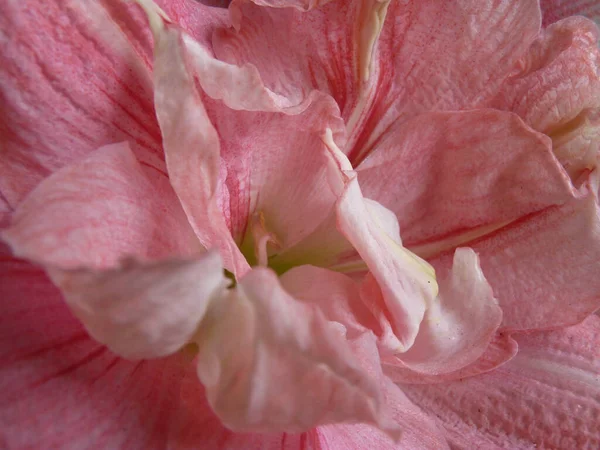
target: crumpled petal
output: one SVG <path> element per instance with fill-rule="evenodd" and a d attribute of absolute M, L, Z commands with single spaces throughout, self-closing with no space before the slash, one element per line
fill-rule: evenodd
<path fill-rule="evenodd" d="M 118 263 L 124 258 L 134 255 L 143 261 L 198 254 L 201 250 L 172 191 L 149 181 L 126 144 L 118 144 L 99 149 L 81 162 L 60 170 L 41 182 L 15 212 L 11 226 L 1 234 L 16 254 L 43 265 L 63 292 L 67 302 L 92 336 L 120 355 L 130 358 L 141 358 L 162 356 L 172 353 L 189 341 L 205 312 L 207 303 L 224 288 L 225 282 L 222 265 L 217 255 L 208 254 L 191 261 L 172 261 L 147 264 L 134 262 Z"/>
<path fill-rule="evenodd" d="M 553 155 L 549 139 L 531 129 L 515 114 L 485 109 L 465 112 L 427 113 L 390 129 L 372 152 L 357 169 L 358 179 L 365 196 L 382 204 L 394 212 L 398 218 L 404 244 L 424 257 L 464 244 L 482 235 L 488 234 L 510 222 L 550 206 L 565 203 L 573 197 L 574 191 L 568 177 Z"/>
<path fill-rule="evenodd" d="M 152 103 L 152 91 L 148 57 L 149 41 L 141 25 L 143 17 L 125 2 L 112 2 L 65 0 L 42 2 L 35 0 L 6 0 L 0 6 L 0 39 L 2 43 L 0 54 L 0 139 L 2 143 L 2 157 L 0 161 L 0 193 L 12 208 L 16 208 L 20 202 L 42 179 L 104 145 L 128 141 L 137 157 L 147 165 L 162 170 L 164 166 L 159 131 Z"/>
<path fill-rule="evenodd" d="M 224 294 L 227 284 L 219 254 L 211 252 L 189 261 L 172 261 L 149 264 L 140 264 L 133 261 L 126 262 L 119 268 L 102 271 L 84 269 L 69 271 L 50 269 L 50 274 L 54 281 L 61 289 L 67 303 L 82 322 L 91 336 L 118 354 L 129 359 L 146 359 L 170 355 L 181 348 L 190 341 L 197 330 L 211 302 L 217 300 Z"/>
<path fill-rule="evenodd" d="M 337 205 L 338 227 L 355 248 L 365 262 L 381 291 L 363 292 L 363 301 L 374 311 L 377 318 L 387 319 L 395 341 L 384 335 L 386 341 L 396 346 L 390 350 L 403 354 L 398 357 L 408 366 L 415 370 L 433 374 L 457 370 L 473 362 L 483 353 L 500 323 L 502 315 L 491 289 L 481 271 L 477 257 L 473 252 L 467 249 L 457 250 L 449 279 L 439 292 L 434 270 L 429 264 L 404 248 L 400 239 L 399 230 L 394 214 L 382 206 L 364 199 L 355 172 L 351 170 L 350 163 L 335 145 L 330 136 L 326 136 L 330 151 L 332 172 L 330 181 L 333 189 L 341 192 Z"/>
<path fill-rule="evenodd" d="M 82 325 L 70 312 L 60 292 L 47 277 L 43 270 L 25 261 L 12 257 L 7 246 L 0 244 L 0 388 L 0 440 L 2 447 L 11 449 L 38 448 L 62 448 L 66 449 L 107 448 L 118 450 L 164 450 L 174 425 L 175 413 L 181 405 L 180 388 L 185 365 L 181 354 L 158 360 L 133 362 L 122 359 L 89 337 Z"/>
<path fill-rule="evenodd" d="M 198 336 L 198 375 L 205 387 L 209 403 L 226 426 L 234 430 L 268 432 L 278 431 L 299 432 L 319 425 L 343 421 L 367 422 L 379 426 L 393 437 L 398 437 L 398 428 L 386 415 L 377 384 L 360 365 L 340 330 L 321 315 L 292 297 L 281 288 L 274 272 L 263 268 L 257 268 L 249 272 L 227 296 L 212 305 L 207 314 L 207 325 Z"/>
<path fill-rule="evenodd" d="M 555 153 L 574 180 L 583 170 L 593 168 L 596 163 L 596 156 L 599 150 L 597 140 L 592 139 L 600 132 L 598 120 L 590 119 L 590 112 L 600 110 L 600 50 L 598 46 L 599 33 L 596 25 L 589 20 L 581 17 L 572 17 L 553 24 L 543 31 L 528 51 L 516 64 L 517 73 L 512 75 L 504 84 L 501 93 L 490 103 L 491 107 L 515 112 L 527 123 L 535 129 L 551 136 L 553 140 Z M 571 144 L 568 151 L 562 147 L 567 136 L 569 141 L 578 137 L 577 147 Z"/>
<path fill-rule="evenodd" d="M 551 448 L 568 450 L 578 448 L 597 448 L 600 444 L 600 352 L 600 317 L 592 315 L 579 325 L 553 332 L 537 332 L 517 337 L 520 352 L 508 363 L 487 374 L 458 381 L 433 385 L 403 385 L 402 389 L 414 402 L 437 419 L 438 423 L 445 428 L 448 441 L 457 449 L 488 448 L 508 448 L 512 449 Z"/>
<path fill-rule="evenodd" d="M 72 269 L 84 266 L 100 268 L 115 267 L 123 257 L 134 257 L 144 260 L 154 260 L 169 257 L 196 255 L 202 250 L 191 229 L 172 189 L 163 175 L 157 175 L 152 181 L 148 178 L 127 144 L 115 144 L 99 149 L 78 163 L 59 170 L 42 182 L 38 186 L 19 207 L 14 214 L 11 227 L 3 231 L 2 238 L 7 241 L 18 256 L 63 269 Z"/>
<path fill-rule="evenodd" d="M 420 256 L 430 258 L 461 245 L 471 246 L 480 257 L 482 269 L 504 311 L 503 325 L 510 329 L 532 329 L 574 324 L 597 308 L 600 294 L 594 273 L 599 250 L 597 213 L 594 199 L 582 200 L 580 191 L 575 191 L 566 173 L 553 155 L 547 138 L 532 130 L 513 114 L 488 109 L 469 112 L 428 114 L 414 120 L 411 130 L 400 129 L 381 144 L 358 168 L 359 182 L 366 195 L 391 209 L 399 218 L 404 244 Z M 393 177 L 400 167 L 404 168 L 402 178 Z M 452 255 L 448 253 L 443 256 L 449 266 Z M 431 180 L 423 180 L 423 174 L 431 174 Z"/>

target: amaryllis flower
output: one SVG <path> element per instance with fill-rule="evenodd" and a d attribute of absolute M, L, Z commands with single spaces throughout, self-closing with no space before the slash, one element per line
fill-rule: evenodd
<path fill-rule="evenodd" d="M 597 448 L 600 442 L 600 308 L 598 182 L 600 83 L 597 25 L 582 17 L 564 18 L 543 28 L 540 6 L 536 1 L 235 0 L 224 10 L 189 0 L 50 2 L 8 0 L 0 9 L 2 121 L 0 198 L 2 234 L 0 442 L 7 448 L 280 449 Z"/>

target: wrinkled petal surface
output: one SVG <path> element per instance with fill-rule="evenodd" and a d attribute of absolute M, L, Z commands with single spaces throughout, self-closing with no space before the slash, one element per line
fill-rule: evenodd
<path fill-rule="evenodd" d="M 553 207 L 514 223 L 490 235 L 468 244 L 479 254 L 482 269 L 493 290 L 504 312 L 503 327 L 514 330 L 524 330 L 565 326 L 577 323 L 600 307 L 600 280 L 596 277 L 598 260 L 600 256 L 600 221 L 596 197 L 590 194 L 583 198 L 574 200 L 562 206 Z"/>
<path fill-rule="evenodd" d="M 356 341 L 353 345 L 354 351 L 373 368 L 373 372 L 380 378 L 386 402 L 391 407 L 392 417 L 400 427 L 402 432 L 399 442 L 395 443 L 386 435 L 380 431 L 362 424 L 350 425 L 342 424 L 321 426 L 316 429 L 320 449 L 336 450 L 372 448 L 386 450 L 399 449 L 422 450 L 440 450 L 449 448 L 443 433 L 431 417 L 425 414 L 410 401 L 400 389 L 382 375 L 377 358 L 377 350 L 375 341 L 372 335 L 363 335 L 362 339 Z"/>
<path fill-rule="evenodd" d="M 496 93 L 510 73 L 514 63 L 527 49 L 538 33 L 541 20 L 538 2 L 522 2 L 514 0 L 502 2 L 473 0 L 437 0 L 425 2 L 414 1 L 390 3 L 375 53 L 373 81 L 369 88 L 371 101 L 365 105 L 359 125 L 361 129 L 348 158 L 356 165 L 376 147 L 379 140 L 391 126 L 424 112 L 472 109 Z"/>
<path fill-rule="evenodd" d="M 349 120 L 353 112 L 362 101 L 361 95 L 362 85 L 371 60 L 370 54 L 382 24 L 381 15 L 388 3 L 375 0 L 354 0 L 350 1 L 314 2 L 237 2 L 232 5 L 232 16 L 235 29 L 222 29 L 216 33 L 213 41 L 217 58 L 236 64 L 251 63 L 256 66 L 267 87 L 297 104 L 302 102 L 315 89 L 328 93 L 336 100 L 345 120 Z M 259 6 L 267 3 L 279 6 L 294 3 L 294 8 L 272 8 Z M 306 13 L 300 10 L 318 6 Z"/>
<path fill-rule="evenodd" d="M 372 275 L 366 282 L 376 280 L 379 289 L 363 290 L 363 300 L 382 324 L 383 340 L 396 347 L 388 349 L 402 354 L 401 359 L 413 369 L 427 373 L 451 372 L 471 363 L 483 353 L 499 324 L 502 316 L 491 289 L 481 271 L 477 257 L 472 251 L 465 249 L 456 252 L 451 274 L 439 291 L 434 269 L 426 262 L 403 247 L 400 239 L 398 223 L 394 214 L 383 206 L 363 197 L 356 175 L 345 156 L 336 148 L 334 143 L 329 142 L 332 158 L 332 184 L 345 184 L 337 204 L 338 224 L 339 229 L 353 245 L 368 267 Z M 392 333 L 388 333 L 387 322 Z"/>
<path fill-rule="evenodd" d="M 425 386 L 402 386 L 407 395 L 426 411 L 435 416 L 439 424 L 445 428 L 447 437 L 454 447 L 460 449 L 491 448 L 529 449 L 542 447 L 568 450 L 575 448 L 597 448 L 600 444 L 600 352 L 600 317 L 592 315 L 580 325 L 553 332 L 539 332 L 517 337 L 520 352 L 509 362 L 491 373 L 454 382 Z"/>

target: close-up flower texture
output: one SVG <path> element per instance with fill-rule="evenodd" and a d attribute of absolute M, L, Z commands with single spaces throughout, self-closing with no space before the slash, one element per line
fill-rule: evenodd
<path fill-rule="evenodd" d="M 0 439 L 1 449 L 218 450 L 540 449 L 593 450 L 600 449 L 600 30 L 600 2 L 596 0 L 69 0 L 1 0 L 0 7 Z"/>

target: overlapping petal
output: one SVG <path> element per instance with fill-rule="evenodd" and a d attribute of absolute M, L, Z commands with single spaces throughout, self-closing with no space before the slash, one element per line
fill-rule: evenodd
<path fill-rule="evenodd" d="M 370 69 L 371 53 L 382 24 L 388 2 L 380 2 L 376 0 L 355 0 L 351 1 L 320 2 L 268 2 L 274 6 L 295 6 L 295 8 L 272 8 L 263 6 L 266 2 L 237 2 L 231 5 L 235 30 L 221 30 L 215 34 L 214 43 L 217 58 L 236 64 L 252 63 L 257 67 L 264 82 L 271 89 L 297 103 L 301 103 L 315 89 L 328 93 L 336 100 L 345 119 L 349 120 L 358 105 L 368 100 L 363 97 L 362 86 Z M 308 13 L 300 10 L 313 8 Z"/>
<path fill-rule="evenodd" d="M 92 336 L 119 354 L 130 358 L 157 357 L 173 353 L 188 342 L 198 326 L 211 299 L 220 295 L 225 285 L 220 258 L 214 254 L 208 254 L 195 260 L 143 263 L 147 260 L 197 255 L 201 250 L 169 186 L 150 182 L 132 153 L 124 143 L 100 149 L 80 163 L 60 170 L 39 184 L 15 212 L 12 224 L 2 235 L 17 254 L 44 265 L 62 291 L 68 304 Z M 136 257 L 143 262 L 130 261 L 118 264 L 124 257 Z"/>
<path fill-rule="evenodd" d="M 501 321 L 502 313 L 496 302 L 494 295 L 480 268 L 477 256 L 467 248 L 457 250 L 450 274 L 439 291 L 434 269 L 426 262 L 403 247 L 396 218 L 391 211 L 371 200 L 366 201 L 362 194 L 356 175 L 345 156 L 335 147 L 335 143 L 327 136 L 332 162 L 332 185 L 339 184 L 337 188 L 341 194 L 337 204 L 337 216 L 339 229 L 353 245 L 370 270 L 372 278 L 366 278 L 366 283 L 377 281 L 375 288 L 363 290 L 363 300 L 382 324 L 384 341 L 394 346 L 387 350 L 402 354 L 397 357 L 407 366 L 417 371 L 433 374 L 455 371 L 475 361 L 486 349 Z M 391 334 L 387 332 L 387 321 Z"/>
<path fill-rule="evenodd" d="M 385 413 L 385 405 L 381 399 L 378 385 L 360 364 L 340 330 L 315 310 L 294 299 L 282 289 L 273 271 L 257 267 L 241 279 L 236 288 L 220 301 L 213 304 L 207 314 L 208 327 L 203 327 L 197 338 L 199 347 L 198 362 L 198 375 L 205 387 L 209 403 L 226 426 L 237 431 L 302 431 L 318 425 L 341 421 L 364 422 L 375 424 L 393 436 L 398 437 L 398 427 Z"/>
<path fill-rule="evenodd" d="M 482 269 L 505 313 L 503 325 L 512 329 L 546 328 L 576 323 L 598 307 L 599 293 L 592 261 L 598 257 L 598 216 L 594 195 L 584 188 L 587 198 L 573 188 L 567 175 L 553 155 L 547 138 L 533 131 L 514 115 L 490 110 L 480 110 L 471 112 L 432 114 L 415 119 L 410 129 L 402 127 L 369 156 L 359 168 L 359 180 L 366 195 L 388 207 L 399 217 L 404 244 L 420 255 L 429 258 L 460 245 L 469 245 L 479 254 Z M 393 175 L 401 170 L 406 175 L 398 180 Z M 432 177 L 430 181 L 422 179 L 424 173 Z M 448 265 L 451 253 L 443 257 Z"/>
<path fill-rule="evenodd" d="M 224 260 L 225 267 L 237 274 L 242 274 L 250 268 L 233 240 L 217 201 L 216 193 L 220 170 L 219 165 L 219 138 L 208 117 L 192 76 L 186 67 L 185 56 L 180 33 L 177 29 L 166 26 L 163 19 L 153 5 L 146 5 L 155 41 L 154 77 L 155 81 L 155 103 L 163 140 L 170 181 L 181 202 L 200 241 L 207 248 L 218 247 Z"/>

